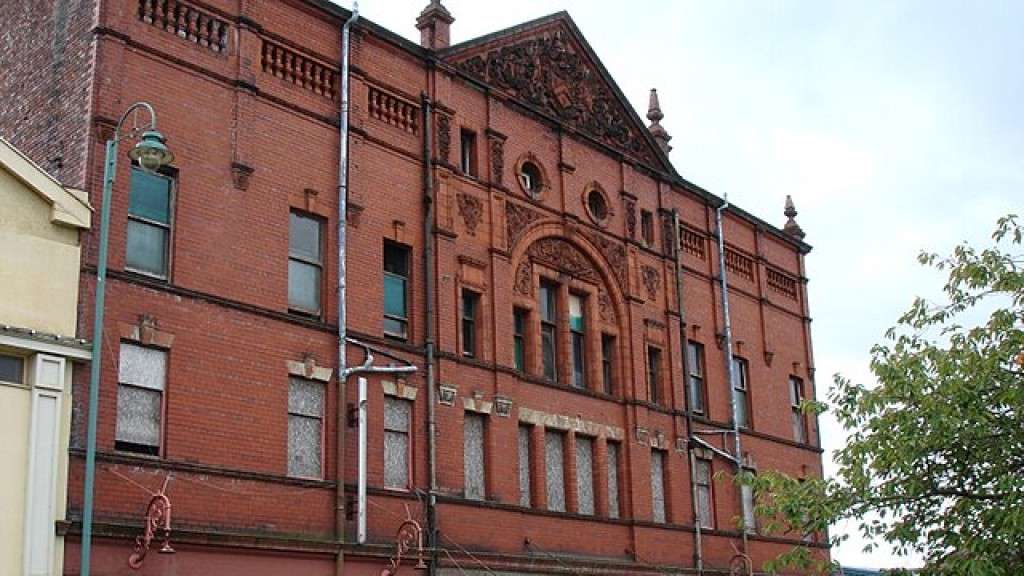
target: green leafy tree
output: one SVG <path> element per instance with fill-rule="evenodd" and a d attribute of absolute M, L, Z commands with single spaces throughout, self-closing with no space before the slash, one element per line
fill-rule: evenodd
<path fill-rule="evenodd" d="M 836 374 L 829 396 L 829 409 L 850 435 L 847 444 L 834 455 L 839 469 L 835 478 L 801 482 L 777 472 L 739 478 L 753 485 L 758 496 L 756 511 L 770 531 L 793 534 L 825 534 L 830 523 L 851 519 L 868 542 L 888 542 L 899 555 L 915 551 L 925 557 L 924 575 L 1014 576 L 1024 574 L 1024 256 L 1021 252 L 1023 228 L 1013 215 L 999 219 L 991 246 L 980 251 L 966 244 L 956 247 L 948 257 L 922 252 L 919 262 L 948 274 L 942 304 L 918 298 L 872 351 L 871 369 L 878 385 L 868 387 Z M 765 566 L 770 570 L 813 567 L 821 555 L 806 547 L 798 547 Z M 807 409 L 822 411 L 824 406 L 808 404 Z"/>

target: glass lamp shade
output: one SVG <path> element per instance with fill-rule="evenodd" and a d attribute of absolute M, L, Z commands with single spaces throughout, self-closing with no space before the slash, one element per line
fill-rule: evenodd
<path fill-rule="evenodd" d="M 162 166 L 168 165 L 172 162 L 174 157 L 165 144 L 165 138 L 159 131 L 144 131 L 140 140 L 132 150 L 128 154 L 129 158 L 138 163 L 139 166 L 148 171 L 156 171 Z"/>

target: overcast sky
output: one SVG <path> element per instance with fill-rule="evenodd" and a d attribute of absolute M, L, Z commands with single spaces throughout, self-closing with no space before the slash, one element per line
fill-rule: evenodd
<path fill-rule="evenodd" d="M 635 0 L 619 3 L 578 0 L 494 2 L 448 0 L 443 3 L 454 15 L 453 44 L 565 8 L 641 116 L 646 114 L 648 89 L 657 87 L 665 117 L 662 123 L 673 137 L 671 159 L 682 176 L 780 227 L 785 194 L 791 194 L 799 211 L 798 219 L 814 249 L 807 261 L 818 387 L 823 392 L 836 372 L 869 383 L 868 352 L 916 295 L 937 296 L 940 278 L 916 265 L 915 256 L 922 249 L 945 251 L 962 240 L 984 243 L 999 215 L 1024 209 L 1024 2 L 943 2 L 703 1 Z M 428 0 L 362 0 L 362 15 L 418 42 L 414 20 Z M 916 560 L 860 552 L 863 543 L 855 535 L 833 554 L 844 565 L 867 567 L 915 566 Z M 827 451 L 842 445 L 842 433 L 826 417 L 822 439 Z"/>

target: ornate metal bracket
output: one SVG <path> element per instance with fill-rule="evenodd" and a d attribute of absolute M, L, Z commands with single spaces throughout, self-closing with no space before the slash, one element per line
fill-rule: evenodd
<path fill-rule="evenodd" d="M 752 562 L 748 555 L 741 553 L 736 553 L 732 558 L 730 562 L 730 576 L 749 576 L 753 575 Z"/>
<path fill-rule="evenodd" d="M 395 555 L 390 561 L 390 567 L 385 568 L 381 571 L 380 576 L 398 576 L 403 556 L 409 555 L 410 550 L 417 560 L 414 570 L 424 570 L 428 568 L 423 557 L 423 547 L 422 543 L 423 533 L 420 524 L 413 519 L 407 505 L 406 507 L 407 518 L 400 526 L 396 534 L 396 550 Z"/>
<path fill-rule="evenodd" d="M 165 492 L 171 476 L 168 475 L 159 491 L 153 495 L 147 507 L 143 536 L 137 537 L 134 550 L 128 559 L 128 565 L 133 569 L 140 569 L 152 542 L 156 538 L 163 539 L 163 544 L 157 553 L 164 554 L 171 554 L 175 552 L 169 542 L 171 530 L 171 503 Z"/>

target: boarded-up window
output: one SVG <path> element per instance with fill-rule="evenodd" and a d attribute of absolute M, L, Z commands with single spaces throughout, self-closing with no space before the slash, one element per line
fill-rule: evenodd
<path fill-rule="evenodd" d="M 158 456 L 160 447 L 163 397 L 166 379 L 166 367 L 167 355 L 164 351 L 124 343 L 120 345 L 117 421 L 115 440 L 115 449 Z"/>
<path fill-rule="evenodd" d="M 695 459 L 695 480 L 697 495 L 697 519 L 701 527 L 706 528 L 714 528 L 713 507 L 712 499 L 711 466 L 711 461 L 704 459 Z"/>
<path fill-rule="evenodd" d="M 551 431 L 545 431 L 545 461 L 546 473 L 547 505 L 549 510 L 562 512 L 566 511 L 565 496 L 564 465 L 564 451 L 565 435 L 559 432 Z"/>
<path fill-rule="evenodd" d="M 608 496 L 608 516 L 611 518 L 620 518 L 619 479 L 619 444 L 615 443 L 607 443 L 607 474 Z"/>
<path fill-rule="evenodd" d="M 664 487 L 665 455 L 663 451 L 655 450 L 651 454 L 651 483 L 652 505 L 652 521 L 663 524 L 666 520 L 665 494 Z"/>
<path fill-rule="evenodd" d="M 409 440 L 410 412 L 411 402 L 404 400 L 386 396 L 384 402 L 384 483 L 386 487 L 404 489 L 409 487 Z"/>
<path fill-rule="evenodd" d="M 578 514 L 594 515 L 594 488 L 593 465 L 593 439 L 583 436 L 576 436 L 576 461 Z"/>
<path fill-rule="evenodd" d="M 532 499 L 531 494 L 532 489 L 530 459 L 530 440 L 531 428 L 527 426 L 520 426 L 518 430 L 518 449 L 519 461 L 518 465 L 519 479 L 520 497 L 519 501 L 522 506 L 527 507 L 531 506 Z"/>
<path fill-rule="evenodd" d="M 743 519 L 744 529 L 749 533 L 757 533 L 756 519 L 754 511 L 754 498 L 753 487 L 747 484 L 741 485 L 741 493 L 743 509 Z"/>
<path fill-rule="evenodd" d="M 464 489 L 466 498 L 480 500 L 484 499 L 485 493 L 484 437 L 485 423 L 484 416 L 476 413 L 466 412 L 464 416 Z"/>
<path fill-rule="evenodd" d="M 288 474 L 293 477 L 322 478 L 322 466 L 323 418 L 325 387 L 322 383 L 292 377 L 289 381 L 288 423 Z"/>

